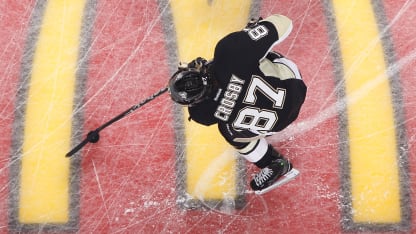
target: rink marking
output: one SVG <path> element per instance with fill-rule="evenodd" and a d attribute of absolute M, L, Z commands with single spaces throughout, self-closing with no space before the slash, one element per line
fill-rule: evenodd
<path fill-rule="evenodd" d="M 74 0 L 72 1 L 48 1 L 45 8 L 40 31 L 35 45 L 31 74 L 28 88 L 22 150 L 18 216 L 20 224 L 66 224 L 70 219 L 69 209 L 70 201 L 70 161 L 63 156 L 69 150 L 71 142 L 72 114 L 79 49 L 82 18 L 86 0 Z"/>
<path fill-rule="evenodd" d="M 383 51 L 378 36 L 377 28 L 370 1 L 360 1 L 356 2 L 346 1 L 334 1 L 334 8 L 337 19 L 340 42 L 345 72 L 345 83 L 347 99 L 348 127 L 350 144 L 351 185 L 353 217 L 354 222 L 391 223 L 400 222 L 400 204 L 399 183 L 397 167 L 396 142 L 394 128 L 394 121 L 388 79 L 384 73 L 386 67 L 383 58 Z M 370 87 L 359 99 L 354 99 L 354 94 L 372 82 L 379 82 L 374 86 Z M 365 29 L 357 32 L 360 27 Z M 353 11 L 355 15 L 351 17 Z"/>
<path fill-rule="evenodd" d="M 199 125 L 194 122 L 184 121 L 184 136 L 183 143 L 187 147 L 184 149 L 186 174 L 185 191 L 187 195 L 200 200 L 224 200 L 237 199 L 241 192 L 242 188 L 238 188 L 241 183 L 242 178 L 238 175 L 238 164 L 235 158 L 235 152 L 228 144 L 218 132 L 216 125 L 209 127 Z M 175 0 L 170 2 L 173 21 L 174 21 L 179 60 L 187 62 L 199 56 L 209 59 L 213 56 L 213 51 L 218 40 L 232 31 L 239 30 L 245 25 L 249 16 L 251 1 L 216 1 L 208 3 L 207 1 L 177 1 Z M 186 109 L 182 109 L 184 119 L 188 119 L 188 113 Z M 215 173 L 209 170 L 216 168 Z"/>
<path fill-rule="evenodd" d="M 389 78 L 386 73 L 387 67 L 384 58 L 383 46 L 380 37 L 371 1 L 341 1 L 334 0 L 332 2 L 340 46 L 340 52 L 342 61 L 347 111 L 346 119 L 348 132 L 349 147 L 346 151 L 349 155 L 349 182 L 351 198 L 351 206 L 350 210 L 351 220 L 345 228 L 354 230 L 358 227 L 381 230 L 388 230 L 396 225 L 400 226 L 407 221 L 402 218 L 403 207 L 400 183 L 398 137 L 396 131 L 393 103 Z"/>

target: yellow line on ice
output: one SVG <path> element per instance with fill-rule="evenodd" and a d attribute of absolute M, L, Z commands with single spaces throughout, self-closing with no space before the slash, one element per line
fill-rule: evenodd
<path fill-rule="evenodd" d="M 187 1 L 173 0 L 170 2 L 172 11 L 177 38 L 179 57 L 181 61 L 187 62 L 199 56 L 211 59 L 213 54 L 216 43 L 224 36 L 230 32 L 242 29 L 248 19 L 251 1 L 245 0 L 212 1 L 210 5 L 208 0 L 199 0 Z M 185 122 L 186 165 L 187 171 L 186 185 L 187 193 L 196 198 L 201 199 L 219 199 L 234 198 L 236 195 L 236 164 L 235 153 L 218 132 L 216 125 L 211 127 L 200 126 L 192 122 Z M 188 112 L 184 110 L 185 115 L 184 119 L 188 119 Z"/>
<path fill-rule="evenodd" d="M 71 126 L 71 119 L 74 95 L 80 34 L 83 10 L 85 5 L 85 0 L 55 0 L 47 2 L 33 60 L 31 76 L 28 93 L 24 129 L 24 136 L 19 198 L 19 221 L 24 224 L 39 223 L 66 223 L 69 218 L 69 182 L 70 162 L 64 155 L 70 149 Z"/>
<path fill-rule="evenodd" d="M 353 221 L 357 223 L 399 223 L 401 219 L 400 198 L 400 187 L 397 157 L 397 146 L 391 92 L 387 75 L 382 46 L 371 2 L 363 0 L 334 0 L 333 3 L 343 62 L 347 100 L 348 128 L 350 148 L 352 208 Z"/>

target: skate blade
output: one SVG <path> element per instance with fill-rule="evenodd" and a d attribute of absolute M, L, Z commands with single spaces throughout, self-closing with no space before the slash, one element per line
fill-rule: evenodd
<path fill-rule="evenodd" d="M 299 175 L 299 171 L 297 169 L 293 168 L 292 169 L 292 170 L 280 178 L 277 182 L 270 186 L 262 190 L 255 191 L 255 194 L 260 195 L 268 192 L 280 186 L 281 186 L 294 179 Z"/>

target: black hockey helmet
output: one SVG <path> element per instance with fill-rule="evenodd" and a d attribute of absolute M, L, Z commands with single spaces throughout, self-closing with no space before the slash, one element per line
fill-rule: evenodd
<path fill-rule="evenodd" d="M 169 82 L 169 89 L 170 95 L 173 101 L 179 104 L 184 105 L 191 105 L 196 104 L 208 98 L 212 88 L 212 83 L 206 70 L 208 69 L 201 69 L 201 67 L 194 67 L 192 61 L 188 66 L 184 67 L 179 67 L 178 71 L 173 75 Z"/>

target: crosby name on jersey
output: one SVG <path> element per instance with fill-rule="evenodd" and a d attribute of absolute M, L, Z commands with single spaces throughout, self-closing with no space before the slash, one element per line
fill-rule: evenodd
<path fill-rule="evenodd" d="M 246 81 L 240 79 L 237 77 L 233 75 L 231 78 L 226 90 L 214 115 L 218 119 L 223 121 L 227 121 L 235 106 L 237 100 L 242 90 L 242 86 L 245 82 Z"/>

